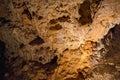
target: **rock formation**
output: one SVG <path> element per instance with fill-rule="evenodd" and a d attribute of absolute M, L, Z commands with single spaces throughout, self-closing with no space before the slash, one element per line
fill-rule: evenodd
<path fill-rule="evenodd" d="M 1 0 L 0 3 L 1 7 L 0 8 L 0 53 L 1 63 L 5 69 L 2 74 L 1 78 L 5 78 L 7 80 L 120 80 L 120 52 L 119 54 L 120 46 L 120 4 L 120 0 Z"/>

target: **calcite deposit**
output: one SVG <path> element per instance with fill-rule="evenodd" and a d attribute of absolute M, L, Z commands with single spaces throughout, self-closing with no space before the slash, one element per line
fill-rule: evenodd
<path fill-rule="evenodd" d="M 120 46 L 120 41 L 119 43 L 120 37 L 120 0 L 1 0 L 0 3 L 0 51 L 1 49 L 0 56 L 1 60 L 3 60 L 3 63 L 6 70 L 2 73 L 3 78 L 7 80 L 120 80 L 120 52 L 119 54 Z"/>

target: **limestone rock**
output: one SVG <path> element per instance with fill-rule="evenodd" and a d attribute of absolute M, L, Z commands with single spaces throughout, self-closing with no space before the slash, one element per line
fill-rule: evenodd
<path fill-rule="evenodd" d="M 95 80 L 99 78 L 107 80 L 118 80 L 114 77 L 119 74 L 118 69 L 119 71 L 119 65 L 112 60 L 112 63 L 117 64 L 113 66 L 108 66 L 110 57 L 105 59 L 103 58 L 110 53 L 111 49 L 111 44 L 119 43 L 115 37 L 116 43 L 113 43 L 113 32 L 111 31 L 115 26 L 119 26 L 120 22 L 120 0 L 4 0 L 0 1 L 2 5 L 0 9 L 0 40 L 4 42 L 6 46 L 5 56 L 8 60 L 7 62 L 14 72 L 14 76 L 10 75 L 18 80 L 18 79 L 22 74 L 24 72 L 23 80 L 51 80 Z M 102 75 L 100 72 L 104 67 L 108 67 L 110 69 Z M 112 76 L 110 73 L 112 68 L 115 68 L 116 73 Z M 119 29 L 115 29 L 116 33 L 114 36 L 119 35 Z M 112 77 L 105 77 L 110 75 Z M 107 65 L 102 63 L 108 63 Z M 19 68 L 18 65 L 22 65 Z M 97 68 L 93 66 L 98 66 Z M 93 74 L 93 78 L 91 77 Z M 94 72 L 97 71 L 97 73 Z"/>

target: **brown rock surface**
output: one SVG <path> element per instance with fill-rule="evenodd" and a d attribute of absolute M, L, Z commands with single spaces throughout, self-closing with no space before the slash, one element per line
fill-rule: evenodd
<path fill-rule="evenodd" d="M 6 71 L 4 75 L 7 80 L 119 80 L 120 70 L 120 55 L 119 51 L 120 45 L 119 39 L 120 31 L 120 0 L 2 0 L 0 4 L 1 4 L 0 11 L 0 38 L 1 52 L 3 43 L 6 48 L 5 52 L 1 53 L 0 57 L 5 57 L 0 59 L 4 61 L 5 66 L 6 64 L 6 69 L 10 69 Z"/>

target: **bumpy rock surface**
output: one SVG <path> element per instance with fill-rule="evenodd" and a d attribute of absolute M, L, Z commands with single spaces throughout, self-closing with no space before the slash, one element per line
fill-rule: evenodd
<path fill-rule="evenodd" d="M 119 80 L 120 78 L 120 52 L 119 54 L 120 46 L 120 41 L 119 43 L 120 35 L 120 0 L 2 0 L 0 3 L 1 7 L 0 8 L 0 43 L 1 47 L 4 44 L 6 51 L 1 53 L 0 57 L 5 57 L 0 60 L 4 60 L 4 64 L 7 64 L 6 69 L 10 68 L 2 74 L 8 80 Z M 0 48 L 3 49 L 3 47 Z"/>

